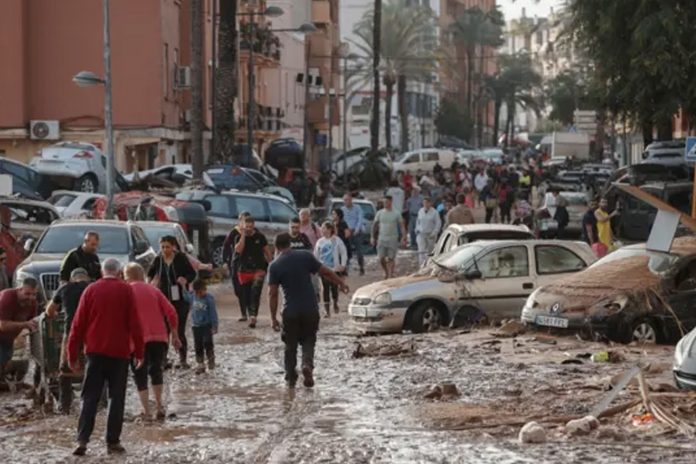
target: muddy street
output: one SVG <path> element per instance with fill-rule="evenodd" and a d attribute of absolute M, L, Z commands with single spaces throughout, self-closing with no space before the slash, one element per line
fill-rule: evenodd
<path fill-rule="evenodd" d="M 105 416 L 101 412 L 87 458 L 71 457 L 78 403 L 70 416 L 41 413 L 20 393 L 0 395 L 0 446 L 3 463 L 76 462 L 156 462 L 323 463 L 580 462 L 626 463 L 631 462 L 692 462 L 696 451 L 692 441 L 655 423 L 634 427 L 631 416 L 639 410 L 628 410 L 602 420 L 600 427 L 584 437 L 568 437 L 560 423 L 544 423 L 548 438 L 543 444 L 520 444 L 516 435 L 528 417 L 550 418 L 585 415 L 605 396 L 613 377 L 640 361 L 651 362 L 648 381 L 651 385 L 671 384 L 670 373 L 671 347 L 615 347 L 622 359 L 615 363 L 592 363 L 585 355 L 608 349 L 606 345 L 582 342 L 573 337 L 561 338 L 531 334 L 503 337 L 491 327 L 472 331 L 446 330 L 431 334 L 360 337 L 352 328 L 344 309 L 348 303 L 344 296 L 341 314 L 322 320 L 317 350 L 316 388 L 288 390 L 283 383 L 282 344 L 270 325 L 264 296 L 259 327 L 253 330 L 237 320 L 239 314 L 228 283 L 213 286 L 222 319 L 216 341 L 217 370 L 197 375 L 191 370 L 169 370 L 166 379 L 167 419 L 162 423 L 140 423 L 135 419 L 139 409 L 134 387 L 130 382 L 123 442 L 129 453 L 123 458 L 107 457 L 103 439 Z M 379 279 L 376 264 L 371 260 L 366 277 L 350 276 L 351 289 Z M 638 397 L 636 385 L 629 385 L 612 406 Z M 440 395 L 435 385 L 454 384 L 455 395 Z M 359 342 L 361 355 L 354 359 Z"/>

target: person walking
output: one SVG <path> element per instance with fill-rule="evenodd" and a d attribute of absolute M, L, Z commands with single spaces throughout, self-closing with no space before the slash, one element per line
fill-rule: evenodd
<path fill-rule="evenodd" d="M 432 200 L 427 196 L 423 201 L 423 206 L 419 212 L 417 219 L 416 231 L 417 235 L 418 251 L 419 262 L 421 266 L 426 262 L 429 253 L 433 250 L 441 227 L 441 222 L 439 214 L 432 206 Z"/>
<path fill-rule="evenodd" d="M 213 296 L 207 292 L 207 285 L 205 281 L 198 279 L 192 283 L 193 292 L 192 309 L 192 327 L 194 338 L 194 346 L 197 364 L 196 373 L 201 374 L 205 372 L 206 368 L 204 361 L 207 359 L 207 368 L 211 370 L 215 369 L 215 355 L 214 350 L 213 335 L 217 334 L 218 328 L 218 315 L 215 300 Z"/>
<path fill-rule="evenodd" d="M 331 269 L 339 276 L 344 276 L 347 262 L 347 251 L 342 241 L 336 236 L 334 224 L 328 221 L 323 224 L 322 229 L 323 237 L 317 242 L 314 253 L 321 264 Z M 338 298 L 338 288 L 334 283 L 329 280 L 322 278 L 321 282 L 322 284 L 323 300 L 326 317 L 330 317 L 330 303 L 333 298 L 334 313 L 339 313 Z"/>
<path fill-rule="evenodd" d="M 500 219 L 502 224 L 507 224 L 511 222 L 511 212 L 514 196 L 512 188 L 506 180 L 502 180 L 498 189 L 498 203 L 500 211 Z"/>
<path fill-rule="evenodd" d="M 239 214 L 237 225 L 229 232 L 223 244 L 223 260 L 228 266 L 235 295 L 238 299 L 241 315 L 238 321 L 243 322 L 248 321 L 247 310 L 242 301 L 241 286 L 237 277 L 238 267 L 238 260 L 234 248 L 235 244 L 242 232 L 244 225 L 244 220 L 251 215 L 245 211 Z"/>
<path fill-rule="evenodd" d="M 245 219 L 245 228 L 235 244 L 235 253 L 239 255 L 239 266 L 237 276 L 241 285 L 241 291 L 243 303 L 247 309 L 249 317 L 249 328 L 256 328 L 259 305 L 264 279 L 268 265 L 272 258 L 266 237 L 255 228 L 254 218 L 250 216 Z"/>
<path fill-rule="evenodd" d="M 55 291 L 51 300 L 46 307 L 46 313 L 47 317 L 55 317 L 58 313 L 62 311 L 64 315 L 64 328 L 61 346 L 60 363 L 60 370 L 65 373 L 70 373 L 67 356 L 67 343 L 70 330 L 80 299 L 84 291 L 92 281 L 84 268 L 76 268 L 71 273 L 70 282 L 64 284 Z M 70 395 L 66 397 L 61 396 L 60 401 L 61 412 L 64 414 L 69 414 L 71 409 L 73 397 L 72 394 L 72 379 L 68 378 L 64 379 L 59 380 L 70 384 L 69 388 L 60 388 L 60 394 Z"/>
<path fill-rule="evenodd" d="M 360 273 L 360 275 L 364 275 L 364 259 L 361 247 L 364 229 L 364 215 L 361 207 L 354 205 L 352 194 L 345 194 L 343 198 L 344 205 L 342 208 L 345 221 L 348 227 L 346 236 L 347 235 L 349 242 L 352 256 L 353 252 L 357 257 Z"/>
<path fill-rule="evenodd" d="M 291 248 L 301 250 L 313 251 L 313 247 L 311 242 L 307 235 L 301 232 L 300 219 L 298 218 L 292 218 L 289 223 L 289 232 L 291 239 Z"/>
<path fill-rule="evenodd" d="M 597 223 L 597 236 L 598 240 L 605 248 L 605 253 L 613 250 L 614 246 L 613 234 L 610 221 L 621 213 L 618 209 L 610 213 L 608 200 L 605 198 L 600 199 L 599 207 L 595 211 L 595 216 Z"/>
<path fill-rule="evenodd" d="M 75 315 L 68 340 L 68 362 L 73 371 L 79 370 L 78 354 L 84 349 L 87 358 L 82 391 L 82 403 L 77 432 L 77 446 L 72 454 L 79 456 L 85 455 L 94 426 L 98 403 L 105 383 L 107 385 L 109 398 L 106 434 L 107 454 L 120 454 L 126 452 L 120 441 L 122 429 L 129 360 L 132 353 L 135 359 L 136 368 L 140 368 L 143 362 L 144 352 L 144 341 L 135 299 L 131 287 L 120 279 L 121 265 L 116 258 L 107 258 L 102 265 L 103 278 L 88 287 L 83 293 Z"/>
<path fill-rule="evenodd" d="M 141 367 L 136 367 L 135 360 L 131 360 L 131 367 L 142 409 L 141 418 L 146 421 L 152 420 L 149 404 L 148 377 L 149 376 L 155 400 L 156 420 L 165 420 L 165 411 L 162 400 L 163 384 L 164 384 L 163 369 L 168 349 L 168 344 L 171 331 L 171 341 L 175 349 L 179 349 L 181 344 L 178 333 L 178 316 L 175 308 L 167 299 L 162 292 L 153 286 L 145 283 L 145 273 L 143 267 L 136 263 L 129 263 L 125 268 L 124 275 L 132 290 L 136 308 L 142 330 L 144 346 L 144 356 Z"/>
<path fill-rule="evenodd" d="M 346 249 L 347 255 L 347 260 L 346 264 L 345 275 L 349 274 L 348 273 L 348 263 L 352 256 L 349 239 L 350 237 L 350 231 L 344 219 L 344 214 L 342 208 L 334 208 L 331 215 L 332 221 L 336 231 L 336 236 L 341 239 Z"/>
<path fill-rule="evenodd" d="M 61 264 L 59 277 L 61 282 L 66 283 L 70 281 L 70 276 L 73 270 L 77 268 L 84 268 L 92 281 L 98 280 L 101 276 L 101 270 L 100 261 L 97 253 L 100 240 L 99 234 L 94 231 L 88 231 L 84 237 L 83 243 L 78 247 L 70 251 L 65 257 Z"/>
<path fill-rule="evenodd" d="M 587 210 L 582 217 L 582 239 L 591 246 L 598 242 L 598 231 L 597 226 L 598 222 L 595 214 L 598 207 L 597 199 L 593 198 L 590 202 Z"/>
<path fill-rule="evenodd" d="M 465 225 L 468 224 L 474 224 L 475 220 L 473 212 L 470 207 L 466 204 L 467 200 L 466 194 L 460 193 L 456 195 L 457 205 L 449 210 L 446 214 L 446 226 L 453 224 Z"/>
<path fill-rule="evenodd" d="M 487 185 L 482 189 L 480 193 L 479 198 L 484 204 L 485 208 L 485 221 L 487 224 L 491 223 L 498 205 L 498 199 L 495 193 L 494 184 L 492 179 L 489 179 Z"/>
<path fill-rule="evenodd" d="M 196 277 L 196 273 L 185 255 L 176 251 L 176 238 L 172 236 L 163 236 L 160 240 L 160 252 L 148 271 L 149 282 L 159 289 L 176 310 L 178 321 L 177 329 L 180 342 L 178 367 L 185 369 L 190 368 L 187 359 L 187 350 L 188 346 L 186 334 L 186 326 L 190 307 L 188 299 L 188 286 Z"/>
<path fill-rule="evenodd" d="M 37 303 L 38 281 L 32 277 L 26 277 L 18 288 L 5 289 L 0 294 L 0 380 L 4 380 L 4 375 L 8 364 L 13 356 L 15 340 L 23 330 L 33 331 L 37 329 L 37 323 L 33 320 L 37 315 Z"/>
<path fill-rule="evenodd" d="M 341 278 L 329 268 L 321 264 L 312 254 L 290 249 L 290 238 L 288 234 L 279 234 L 275 239 L 275 246 L 279 256 L 269 265 L 269 305 L 273 330 L 280 331 L 281 327 L 277 317 L 279 287 L 283 290 L 284 302 L 282 314 L 282 331 L 281 338 L 285 345 L 284 358 L 285 380 L 289 388 L 294 388 L 298 378 L 297 369 L 297 348 L 299 344 L 302 348 L 302 372 L 305 386 L 309 388 L 314 387 L 314 356 L 319 320 L 319 307 L 314 292 L 310 276 L 316 274 L 336 285 L 345 294 L 349 294 L 349 288 Z"/>
<path fill-rule="evenodd" d="M 395 262 L 396 256 L 399 246 L 399 234 L 401 234 L 401 243 L 404 247 L 407 242 L 406 230 L 404 224 L 401 214 L 393 210 L 391 197 L 385 195 L 384 200 L 384 208 L 378 211 L 374 220 L 371 240 L 371 244 L 377 248 L 377 252 L 380 263 L 385 273 L 385 278 L 388 279 L 395 276 Z"/>
<path fill-rule="evenodd" d="M 310 242 L 313 249 L 317 241 L 322 237 L 320 227 L 315 224 L 311 219 L 311 212 L 309 208 L 304 208 L 299 211 L 300 228 L 300 232 L 306 235 Z"/>
<path fill-rule="evenodd" d="M 407 219 L 406 217 L 411 247 L 418 249 L 417 248 L 417 240 L 416 225 L 419 212 L 422 207 L 424 198 L 419 187 L 415 186 L 410 197 L 408 199 L 406 203 L 406 210 L 408 214 Z"/>
<path fill-rule="evenodd" d="M 483 189 L 487 186 L 489 182 L 489 178 L 486 173 L 485 169 L 481 168 L 474 178 L 474 186 L 478 196 L 480 204 L 485 203 L 485 199 L 482 197 Z"/>
<path fill-rule="evenodd" d="M 568 203 L 567 199 L 561 195 L 559 189 L 553 189 L 552 194 L 555 199 L 555 205 L 556 209 L 553 217 L 556 221 L 558 225 L 556 238 L 560 239 L 563 237 L 565 229 L 569 223 L 569 214 L 567 209 Z"/>

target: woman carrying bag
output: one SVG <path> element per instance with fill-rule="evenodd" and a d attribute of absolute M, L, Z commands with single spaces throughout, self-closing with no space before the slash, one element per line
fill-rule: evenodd
<path fill-rule="evenodd" d="M 178 316 L 178 324 L 177 329 L 181 345 L 179 352 L 180 363 L 179 367 L 185 369 L 189 367 L 187 360 L 187 350 L 186 327 L 190 306 L 190 300 L 188 292 L 188 285 L 196 279 L 196 273 L 185 254 L 176 251 L 177 247 L 176 237 L 171 236 L 165 236 L 160 239 L 160 252 L 147 273 L 150 283 L 158 288 L 175 308 Z"/>

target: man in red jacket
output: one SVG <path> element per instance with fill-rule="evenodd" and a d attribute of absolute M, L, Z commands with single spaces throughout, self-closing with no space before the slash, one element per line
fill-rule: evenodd
<path fill-rule="evenodd" d="M 102 279 L 89 286 L 83 293 L 71 327 L 68 343 L 68 358 L 71 369 L 79 370 L 78 355 L 82 346 L 87 357 L 85 375 L 82 391 L 82 407 L 78 425 L 77 446 L 73 454 L 79 456 L 84 455 L 94 426 L 98 403 L 105 383 L 108 387 L 109 403 L 106 434 L 107 452 L 119 454 L 125 452 L 120 440 L 123 422 L 124 408 L 128 369 L 128 363 L 131 356 L 131 340 L 134 347 L 133 353 L 138 368 L 142 365 L 144 353 L 144 344 L 142 331 L 133 293 L 130 286 L 120 279 L 121 264 L 117 259 L 109 258 L 102 265 Z"/>

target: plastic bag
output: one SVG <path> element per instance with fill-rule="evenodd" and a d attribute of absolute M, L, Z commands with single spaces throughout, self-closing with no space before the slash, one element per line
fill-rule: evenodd
<path fill-rule="evenodd" d="M 601 258 L 605 256 L 607 254 L 608 250 L 607 246 L 600 242 L 597 242 L 592 245 L 592 249 L 597 258 Z"/>

